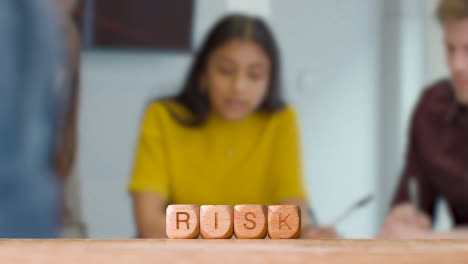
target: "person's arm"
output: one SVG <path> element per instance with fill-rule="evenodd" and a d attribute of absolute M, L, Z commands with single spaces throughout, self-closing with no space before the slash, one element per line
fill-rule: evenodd
<path fill-rule="evenodd" d="M 409 135 L 409 139 L 406 157 L 406 162 L 392 205 L 395 206 L 409 202 L 418 203 L 413 205 L 430 217 L 433 218 L 436 196 L 435 190 L 427 177 L 427 171 L 425 171 L 423 167 L 424 161 L 420 161 L 422 160 L 424 149 L 421 149 L 421 145 L 418 140 L 425 131 L 419 128 L 421 127 L 420 122 L 424 121 L 425 109 L 425 103 L 427 100 L 427 94 L 424 94 L 421 99 L 413 115 L 410 126 Z M 411 201 L 410 186 L 410 181 L 413 180 L 417 189 L 415 195 L 417 195 L 417 201 Z"/>
<path fill-rule="evenodd" d="M 453 230 L 446 232 L 431 232 L 427 234 L 426 239 L 468 239 L 468 227 L 457 227 L 459 228 L 454 228 Z"/>
<path fill-rule="evenodd" d="M 419 210 L 410 203 L 402 203 L 395 206 L 385 220 L 379 233 L 377 238 L 382 239 L 422 239 L 427 237 L 431 231 L 431 219 L 425 214 Z"/>
<path fill-rule="evenodd" d="M 66 75 L 67 84 L 61 83 L 60 86 L 70 86 L 69 92 L 67 92 L 67 104 L 63 106 L 61 120 L 58 128 L 59 130 L 56 144 L 55 163 L 55 169 L 60 179 L 65 183 L 72 172 L 76 157 L 78 136 L 77 134 L 78 112 L 80 88 L 80 53 L 81 49 L 80 42 L 80 36 L 75 24 L 69 13 L 63 13 L 64 40 L 64 44 L 66 44 L 67 66 L 65 69 L 61 69 L 60 73 Z"/>
<path fill-rule="evenodd" d="M 128 187 L 133 199 L 134 217 L 138 232 L 139 237 L 146 238 L 162 238 L 166 236 L 165 227 L 165 210 L 170 197 L 169 176 L 167 166 L 167 153 L 162 143 L 164 139 L 161 133 L 161 123 L 158 112 L 160 105 L 151 105 L 147 110 L 142 123 L 139 141 L 137 147 L 134 165 L 133 174 Z"/>
<path fill-rule="evenodd" d="M 442 232 L 434 232 L 430 229 L 425 230 L 416 228 L 412 226 L 401 224 L 393 226 L 393 231 L 392 236 L 386 237 L 381 237 L 379 238 L 392 239 L 425 239 L 429 240 L 434 239 L 468 239 L 468 228 L 464 227 L 460 228 L 456 228 L 450 231 Z"/>
<path fill-rule="evenodd" d="M 430 182 L 427 178 L 426 172 L 422 169 L 420 160 L 422 156 L 420 147 L 418 143 L 418 133 L 425 133 L 417 129 L 424 111 L 424 106 L 425 96 L 423 96 L 413 115 L 410 128 L 408 148 L 406 158 L 406 163 L 397 188 L 390 212 L 383 224 L 379 236 L 381 238 L 407 238 L 424 236 L 426 232 L 430 230 L 433 216 L 436 194 Z M 415 194 L 417 197 L 416 201 L 411 201 L 410 197 L 409 186 L 412 178 L 414 179 L 417 189 Z M 419 204 L 411 204 L 415 202 Z"/>
<path fill-rule="evenodd" d="M 164 198 L 159 195 L 151 193 L 132 193 L 135 220 L 137 225 L 138 235 L 139 238 L 166 238 L 165 217 L 165 210 L 167 206 L 167 202 Z"/>

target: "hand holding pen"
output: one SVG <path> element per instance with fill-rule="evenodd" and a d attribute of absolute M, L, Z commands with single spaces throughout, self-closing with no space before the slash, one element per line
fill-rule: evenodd
<path fill-rule="evenodd" d="M 340 238 L 336 230 L 336 226 L 340 224 L 354 213 L 368 204 L 373 198 L 372 194 L 365 197 L 357 201 L 342 214 L 332 222 L 332 224 L 327 226 L 321 227 L 315 227 L 310 229 L 310 231 L 306 232 L 306 236 L 304 238 L 314 239 L 318 238 L 323 239 L 333 239 Z M 318 223 L 317 219 L 314 216 L 313 212 L 311 211 L 308 213 L 312 216 L 314 223 Z"/>

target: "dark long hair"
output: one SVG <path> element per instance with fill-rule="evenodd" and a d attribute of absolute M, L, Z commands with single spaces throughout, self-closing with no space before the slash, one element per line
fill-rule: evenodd
<path fill-rule="evenodd" d="M 171 114 L 179 123 L 189 126 L 202 126 L 206 120 L 210 110 L 210 103 L 207 93 L 202 90 L 200 79 L 206 68 L 209 56 L 218 48 L 227 42 L 234 39 L 246 39 L 251 40 L 262 47 L 267 54 L 271 62 L 271 67 L 269 85 L 267 94 L 264 100 L 260 105 L 259 110 L 267 111 L 272 113 L 280 110 L 285 106 L 281 97 L 280 78 L 280 59 L 277 45 L 272 33 L 264 21 L 263 22 L 260 18 L 237 14 L 227 16 L 217 22 L 211 30 L 196 56 L 192 64 L 187 77 L 183 86 L 182 92 L 172 99 L 189 110 L 194 117 L 189 120 L 183 119 L 170 109 Z"/>

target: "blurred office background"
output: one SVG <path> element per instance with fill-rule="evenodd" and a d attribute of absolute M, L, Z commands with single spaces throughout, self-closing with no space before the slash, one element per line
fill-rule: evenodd
<path fill-rule="evenodd" d="M 82 213 L 90 238 L 127 238 L 135 235 L 130 197 L 125 191 L 131 170 L 139 122 L 146 103 L 154 97 L 177 93 L 193 55 L 210 26 L 219 18 L 228 13 L 241 11 L 263 16 L 274 30 L 282 52 L 285 96 L 298 111 L 301 121 L 306 182 L 312 205 L 321 224 L 330 223 L 355 201 L 370 193 L 374 194 L 374 201 L 338 226 L 339 232 L 347 238 L 366 238 L 374 236 L 388 209 L 392 194 L 403 163 L 408 121 L 414 105 L 424 85 L 446 75 L 440 28 L 433 15 L 437 0 L 206 0 L 194 0 L 191 22 L 191 49 L 107 48 L 96 46 L 84 49 L 82 57 L 82 84 L 79 126 L 79 153 L 76 171 L 79 179 Z M 446 216 L 437 225 L 445 229 L 451 222 Z M 93 5 L 94 0 L 85 0 L 84 5 Z M 90 41 L 89 36 L 83 36 L 85 42 Z"/>

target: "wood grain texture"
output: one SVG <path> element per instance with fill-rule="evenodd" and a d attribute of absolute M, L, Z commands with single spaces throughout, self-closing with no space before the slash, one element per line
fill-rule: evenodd
<path fill-rule="evenodd" d="M 402 241 L 368 240 L 331 240 L 317 241 L 296 239 L 298 240 L 202 240 L 197 240 L 0 240 L 0 263 L 19 264 L 41 263 L 54 264 L 119 264 L 128 263 L 137 264 L 169 263 L 173 264 L 184 263 L 219 263 L 226 264 L 243 262 L 241 264 L 262 263 L 298 263 L 331 264 L 345 263 L 350 264 L 438 264 L 442 263 L 459 264 L 466 264 L 468 260 L 468 240 L 460 241 L 443 240 L 417 241 L 410 240 Z"/>
<path fill-rule="evenodd" d="M 198 237 L 200 232 L 199 225 L 200 208 L 196 205 L 169 205 L 166 210 L 166 233 L 168 238 L 179 239 L 193 239 Z"/>
<path fill-rule="evenodd" d="M 301 229 L 301 214 L 299 206 L 295 205 L 274 205 L 268 207 L 268 234 L 271 239 L 292 239 L 300 237 Z"/>
<path fill-rule="evenodd" d="M 233 210 L 232 206 L 228 205 L 203 205 L 200 209 L 200 228 L 202 237 L 206 239 L 224 239 L 231 238 L 233 234 Z"/>
<path fill-rule="evenodd" d="M 262 239 L 266 237 L 267 231 L 267 210 L 266 206 L 262 205 L 236 205 L 234 208 L 234 233 L 237 239 Z"/>

